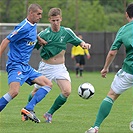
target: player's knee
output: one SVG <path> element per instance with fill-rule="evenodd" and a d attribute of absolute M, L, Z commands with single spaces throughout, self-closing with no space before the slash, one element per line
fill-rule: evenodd
<path fill-rule="evenodd" d="M 18 94 L 19 92 L 17 90 L 13 90 L 15 91 L 9 92 L 12 98 L 15 98 Z"/>
<path fill-rule="evenodd" d="M 43 86 L 49 86 L 51 89 L 53 85 L 51 81 L 49 80 L 45 81 L 40 85 Z"/>
<path fill-rule="evenodd" d="M 10 85 L 9 91 L 9 93 L 13 99 L 15 97 L 18 95 L 20 87 L 20 83 L 18 82 L 14 82 L 10 83 L 9 87 Z"/>
<path fill-rule="evenodd" d="M 51 89 L 53 85 L 51 81 L 50 80 L 47 84 L 47 87 L 48 85 Z"/>
<path fill-rule="evenodd" d="M 71 95 L 71 90 L 65 90 L 67 91 L 63 91 L 63 95 L 66 97 L 69 97 L 70 93 Z"/>

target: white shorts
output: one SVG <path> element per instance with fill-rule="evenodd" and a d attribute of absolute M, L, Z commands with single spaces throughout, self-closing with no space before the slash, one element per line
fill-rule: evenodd
<path fill-rule="evenodd" d="M 39 72 L 43 74 L 43 75 L 51 81 L 53 81 L 57 83 L 57 80 L 60 79 L 65 79 L 71 82 L 71 80 L 68 72 L 67 69 L 64 64 L 60 64 L 54 65 L 48 64 L 42 61 L 41 61 L 39 65 L 38 73 Z M 34 84 L 35 88 L 40 88 L 40 86 L 36 84 L 35 85 Z"/>
<path fill-rule="evenodd" d="M 128 73 L 127 73 L 121 69 L 116 73 L 116 74 L 113 81 L 111 85 L 112 90 L 117 94 L 120 94 L 127 90 L 127 89 L 132 87 L 133 85 L 133 75 Z"/>

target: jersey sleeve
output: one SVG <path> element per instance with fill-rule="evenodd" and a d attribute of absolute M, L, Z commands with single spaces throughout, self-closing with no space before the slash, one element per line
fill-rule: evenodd
<path fill-rule="evenodd" d="M 85 54 L 88 55 L 89 54 L 89 50 L 88 49 L 84 49 Z"/>
<path fill-rule="evenodd" d="M 122 37 L 121 39 L 122 33 L 124 27 L 125 26 L 121 27 L 117 33 L 116 37 L 110 49 L 111 50 L 119 50 L 120 46 L 121 48 L 122 42 Z"/>
<path fill-rule="evenodd" d="M 82 40 L 78 37 L 77 36 L 70 28 L 66 28 L 67 34 L 68 32 L 69 40 L 68 38 L 68 43 L 70 43 L 76 46 L 77 46 L 82 42 L 84 41 Z"/>
<path fill-rule="evenodd" d="M 26 36 L 25 34 L 25 32 L 26 34 L 28 29 L 24 28 L 24 27 L 20 29 L 19 25 L 18 27 L 17 25 L 12 32 L 6 37 L 9 41 L 10 39 L 10 42 L 18 42 L 16 41 L 20 40 Z"/>

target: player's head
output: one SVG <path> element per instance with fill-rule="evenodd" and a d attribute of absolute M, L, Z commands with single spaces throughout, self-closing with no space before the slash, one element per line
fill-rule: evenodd
<path fill-rule="evenodd" d="M 31 4 L 28 8 L 28 13 L 27 18 L 31 23 L 35 23 L 39 22 L 39 21 L 42 17 L 42 11 L 43 13 L 42 8 L 40 5 L 36 4 Z"/>
<path fill-rule="evenodd" d="M 132 3 L 128 5 L 126 11 L 127 14 L 130 19 L 133 18 L 133 3 Z"/>
<path fill-rule="evenodd" d="M 60 24 L 62 20 L 62 12 L 60 8 L 51 8 L 48 14 L 49 20 L 49 21 L 51 24 L 51 26 L 52 30 L 56 32 L 57 30 L 58 32 L 60 28 Z"/>

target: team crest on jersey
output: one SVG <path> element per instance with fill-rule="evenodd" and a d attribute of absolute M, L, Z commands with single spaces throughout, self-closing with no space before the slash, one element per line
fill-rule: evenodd
<path fill-rule="evenodd" d="M 61 44 L 62 43 L 65 37 L 66 36 L 61 36 L 60 39 Z"/>
<path fill-rule="evenodd" d="M 20 71 L 18 71 L 18 76 L 22 74 L 22 72 Z"/>

